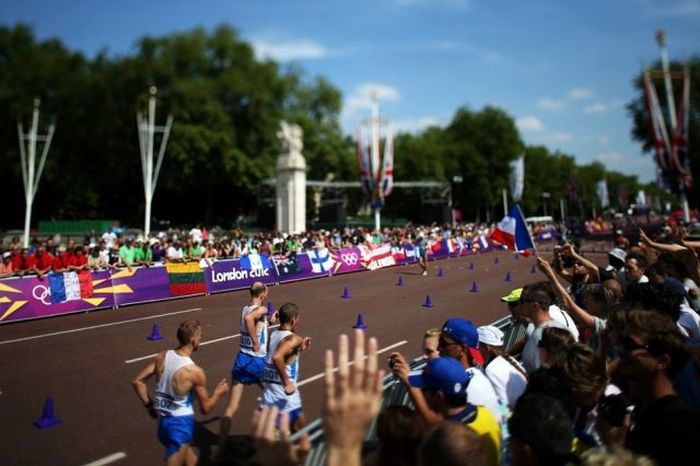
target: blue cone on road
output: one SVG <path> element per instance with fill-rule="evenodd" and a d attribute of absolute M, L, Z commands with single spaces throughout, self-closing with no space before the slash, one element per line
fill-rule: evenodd
<path fill-rule="evenodd" d="M 444 275 L 443 269 L 440 267 L 439 267 L 437 275 L 437 277 L 443 277 Z"/>
<path fill-rule="evenodd" d="M 397 281 L 396 286 L 398 286 L 400 287 L 404 285 L 403 277 L 401 276 L 399 276 Z"/>
<path fill-rule="evenodd" d="M 532 274 L 536 274 L 537 272 L 536 267 L 537 266 L 533 265 L 530 270 L 531 275 Z"/>
<path fill-rule="evenodd" d="M 362 313 L 359 313 L 356 322 L 353 326 L 353 328 L 358 329 L 363 329 L 363 330 L 367 328 L 367 326 L 364 321 Z"/>
<path fill-rule="evenodd" d="M 474 261 L 470 262 L 469 269 L 470 270 L 474 270 L 475 266 L 473 262 Z"/>
<path fill-rule="evenodd" d="M 346 299 L 350 299 L 351 297 L 351 293 L 350 295 L 349 288 L 346 286 L 345 285 L 343 293 L 341 297 L 341 298 Z"/>
<path fill-rule="evenodd" d="M 158 324 L 154 322 L 151 334 L 147 337 L 148 340 L 153 341 L 162 340 L 163 336 L 160 334 Z"/>
<path fill-rule="evenodd" d="M 434 307 L 433 306 L 433 305 L 430 295 L 426 295 L 425 301 L 423 305 L 421 306 L 428 308 Z"/>
<path fill-rule="evenodd" d="M 62 423 L 62 421 L 55 416 L 54 411 L 54 403 L 53 396 L 49 395 L 46 399 L 44 404 L 43 411 L 41 418 L 35 421 L 34 420 L 34 425 L 39 428 L 42 429 L 54 426 Z"/>
<path fill-rule="evenodd" d="M 505 276 L 504 281 L 508 282 L 512 281 L 512 278 L 510 272 L 507 272 Z"/>
<path fill-rule="evenodd" d="M 494 259 L 494 264 L 499 264 L 499 259 L 500 258 L 496 257 Z"/>
<path fill-rule="evenodd" d="M 473 283 L 470 292 L 475 293 L 479 292 L 479 289 L 476 281 L 473 281 Z"/>

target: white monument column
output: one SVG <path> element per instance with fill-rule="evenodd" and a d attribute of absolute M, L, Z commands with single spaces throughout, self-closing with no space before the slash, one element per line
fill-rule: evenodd
<path fill-rule="evenodd" d="M 297 125 L 291 125 L 282 120 L 277 136 L 281 143 L 282 151 L 276 162 L 276 229 L 281 232 L 290 233 L 299 233 L 306 230 L 306 165 L 305 160 L 301 152 L 303 148 L 302 135 L 302 129 Z"/>

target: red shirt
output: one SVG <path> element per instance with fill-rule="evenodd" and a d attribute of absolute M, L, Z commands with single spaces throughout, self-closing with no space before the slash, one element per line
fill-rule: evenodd
<path fill-rule="evenodd" d="M 70 256 L 65 251 L 54 258 L 52 266 L 54 270 L 64 269 L 68 267 L 69 263 L 69 260 Z"/>
<path fill-rule="evenodd" d="M 78 267 L 87 264 L 88 260 L 86 256 L 84 255 L 71 255 L 68 261 L 68 265 L 70 266 L 74 266 Z"/>
<path fill-rule="evenodd" d="M 22 255 L 16 255 L 12 257 L 12 264 L 13 270 L 18 271 L 25 271 L 30 269 L 34 266 L 35 260 L 30 256 L 22 257 Z"/>
<path fill-rule="evenodd" d="M 46 252 L 43 254 L 35 254 L 34 258 L 35 262 L 36 268 L 41 271 L 51 268 L 53 264 L 54 258 L 50 253 Z"/>

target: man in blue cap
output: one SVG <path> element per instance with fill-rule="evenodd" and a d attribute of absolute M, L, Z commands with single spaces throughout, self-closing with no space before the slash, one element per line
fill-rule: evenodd
<path fill-rule="evenodd" d="M 438 415 L 438 419 L 445 419 L 463 423 L 475 431 L 481 438 L 487 453 L 488 465 L 499 465 L 499 456 L 501 437 L 499 423 L 489 410 L 482 406 L 474 405 L 468 402 L 466 392 L 471 380 L 469 373 L 465 372 L 461 364 L 453 358 L 444 356 L 429 361 L 421 373 L 409 374 L 408 381 L 411 387 L 420 388 L 429 409 Z"/>

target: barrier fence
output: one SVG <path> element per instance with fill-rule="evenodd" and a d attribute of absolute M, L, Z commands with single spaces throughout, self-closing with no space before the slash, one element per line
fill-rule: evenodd
<path fill-rule="evenodd" d="M 284 256 L 269 256 L 254 254 L 235 259 L 216 260 L 209 266 L 206 262 L 174 263 L 118 270 L 51 273 L 41 278 L 37 276 L 13 277 L 0 280 L 0 324 L 135 304 L 244 289 L 257 280 L 270 285 L 414 263 L 418 260 L 418 249 L 412 243 L 399 247 L 384 244 L 373 249 L 363 245 L 331 251 L 325 248 Z M 430 260 L 471 255 L 479 252 L 479 244 L 446 238 L 432 245 L 428 251 Z"/>
<path fill-rule="evenodd" d="M 312 446 L 304 464 L 308 466 L 321 466 L 325 464 L 327 449 L 321 417 L 308 424 L 289 438 L 292 442 L 296 442 L 304 433 L 308 433 Z M 382 398 L 380 411 L 389 406 L 412 406 L 408 392 L 405 387 L 390 373 L 384 377 Z M 526 326 L 513 321 L 511 317 L 507 316 L 491 324 L 501 329 L 504 333 L 504 350 L 507 351 L 512 345 L 525 336 L 526 332 Z M 371 424 L 365 436 L 365 443 L 371 446 L 377 445 L 377 419 L 375 418 Z M 427 361 L 420 357 L 413 360 L 410 365 L 412 371 L 422 370 Z"/>

